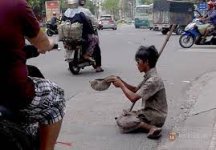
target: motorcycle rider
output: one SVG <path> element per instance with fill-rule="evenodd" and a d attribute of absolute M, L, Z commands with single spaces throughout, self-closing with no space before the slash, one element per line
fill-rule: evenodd
<path fill-rule="evenodd" d="M 95 62 L 95 61 L 92 57 L 92 55 L 94 51 L 96 44 L 97 46 L 98 41 L 98 37 L 99 36 L 95 35 L 95 32 L 91 22 L 90 21 L 79 6 L 79 1 L 77 0 L 68 0 L 68 4 L 70 8 L 68 8 L 65 12 L 63 18 L 62 16 L 62 21 L 70 20 L 72 22 L 78 22 L 82 24 L 83 24 L 83 33 L 82 37 L 87 41 L 88 41 L 88 45 L 86 49 L 85 54 L 84 53 L 83 58 L 90 61 Z"/>
<path fill-rule="evenodd" d="M 86 3 L 86 0 L 79 0 L 79 5 L 81 6 L 79 6 L 81 10 L 91 21 L 94 26 L 98 27 L 99 25 L 97 18 L 93 15 L 89 9 L 85 8 L 84 7 Z M 101 50 L 99 44 L 100 43 L 98 43 L 95 48 L 93 55 L 94 57 L 96 62 L 95 69 L 96 72 L 102 72 L 104 71 L 101 66 Z"/>
<path fill-rule="evenodd" d="M 204 31 L 204 33 L 200 42 L 202 44 L 204 44 L 206 40 L 206 38 L 209 34 L 210 33 L 215 30 L 216 22 L 216 12 L 215 8 L 216 4 L 215 2 L 209 1 L 208 4 L 208 9 L 207 13 L 201 20 L 206 23 Z"/>
<path fill-rule="evenodd" d="M 25 44 L 25 36 L 31 44 L 38 48 L 38 52 L 43 54 L 52 49 L 54 45 L 41 30 L 38 22 L 32 10 L 26 1 L 27 0 L 16 0 L 16 4 L 13 0 L 0 0 L 0 11 L 0 48 L 1 53 L 0 58 L 0 66 L 1 70 L 0 77 L 1 86 L 0 95 L 1 95 L 0 104 L 6 107 L 22 114 L 26 119 L 27 123 L 39 123 L 40 150 L 54 150 L 55 143 L 59 134 L 64 114 L 65 106 L 64 91 L 57 85 L 49 80 L 38 78 L 29 77 L 26 65 L 26 55 L 23 49 Z"/>
<path fill-rule="evenodd" d="M 55 31 L 57 30 L 57 21 L 58 19 L 56 15 L 56 12 L 53 12 L 53 15 L 50 22 L 52 26 L 52 30 Z"/>
<path fill-rule="evenodd" d="M 94 26 L 98 27 L 99 23 L 98 25 L 98 21 L 97 18 L 93 15 L 89 9 L 85 8 L 84 7 L 86 3 L 86 0 L 79 0 L 79 6 L 81 10 L 91 21 Z"/>

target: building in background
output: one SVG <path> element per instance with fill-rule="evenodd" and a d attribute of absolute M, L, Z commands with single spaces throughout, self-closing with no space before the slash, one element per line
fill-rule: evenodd
<path fill-rule="evenodd" d="M 48 21 L 52 18 L 53 14 L 53 12 L 55 12 L 57 17 L 61 16 L 60 15 L 60 1 L 55 0 L 53 1 L 46 1 L 45 3 L 46 17 L 46 21 Z"/>

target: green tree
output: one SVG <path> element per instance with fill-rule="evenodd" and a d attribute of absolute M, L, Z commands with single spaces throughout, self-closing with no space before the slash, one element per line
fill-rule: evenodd
<path fill-rule="evenodd" d="M 42 0 L 28 0 L 28 2 L 31 6 L 33 9 L 34 9 L 38 7 L 40 7 L 41 3 Z"/>
<path fill-rule="evenodd" d="M 86 3 L 85 7 L 89 9 L 92 13 L 93 14 L 95 15 L 96 13 L 97 8 L 93 3 L 92 1 L 88 0 L 86 2 Z"/>
<path fill-rule="evenodd" d="M 28 2 L 32 8 L 35 14 L 38 18 L 38 19 L 42 19 L 40 18 L 45 17 L 45 1 L 51 1 L 49 0 L 28 0 Z M 67 6 L 66 5 L 65 0 L 60 0 L 61 4 L 60 7 L 62 11 L 65 11 Z"/>
<path fill-rule="evenodd" d="M 119 0 L 104 0 L 104 2 L 102 4 L 103 9 L 109 12 L 110 14 L 115 15 L 118 13 L 119 7 Z"/>

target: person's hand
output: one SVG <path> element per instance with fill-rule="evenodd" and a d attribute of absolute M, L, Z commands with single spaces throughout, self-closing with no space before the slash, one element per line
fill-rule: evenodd
<path fill-rule="evenodd" d="M 122 83 L 121 79 L 117 78 L 115 78 L 113 82 L 112 82 L 114 86 L 118 88 L 122 86 L 123 85 L 123 81 Z"/>
<path fill-rule="evenodd" d="M 120 77 L 113 75 L 111 75 L 105 78 L 106 83 L 107 82 L 114 82 L 115 80 L 115 79 L 119 78 L 120 80 Z"/>
<path fill-rule="evenodd" d="M 119 76 L 111 75 L 105 78 L 106 83 L 107 82 L 109 82 L 114 83 L 112 84 L 116 87 L 120 87 L 124 84 L 123 83 L 120 77 Z"/>

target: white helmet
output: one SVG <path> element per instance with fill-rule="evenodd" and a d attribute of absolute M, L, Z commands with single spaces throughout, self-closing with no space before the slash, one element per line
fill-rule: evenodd
<path fill-rule="evenodd" d="M 68 4 L 78 4 L 79 1 L 77 0 L 67 0 L 68 2 Z"/>

